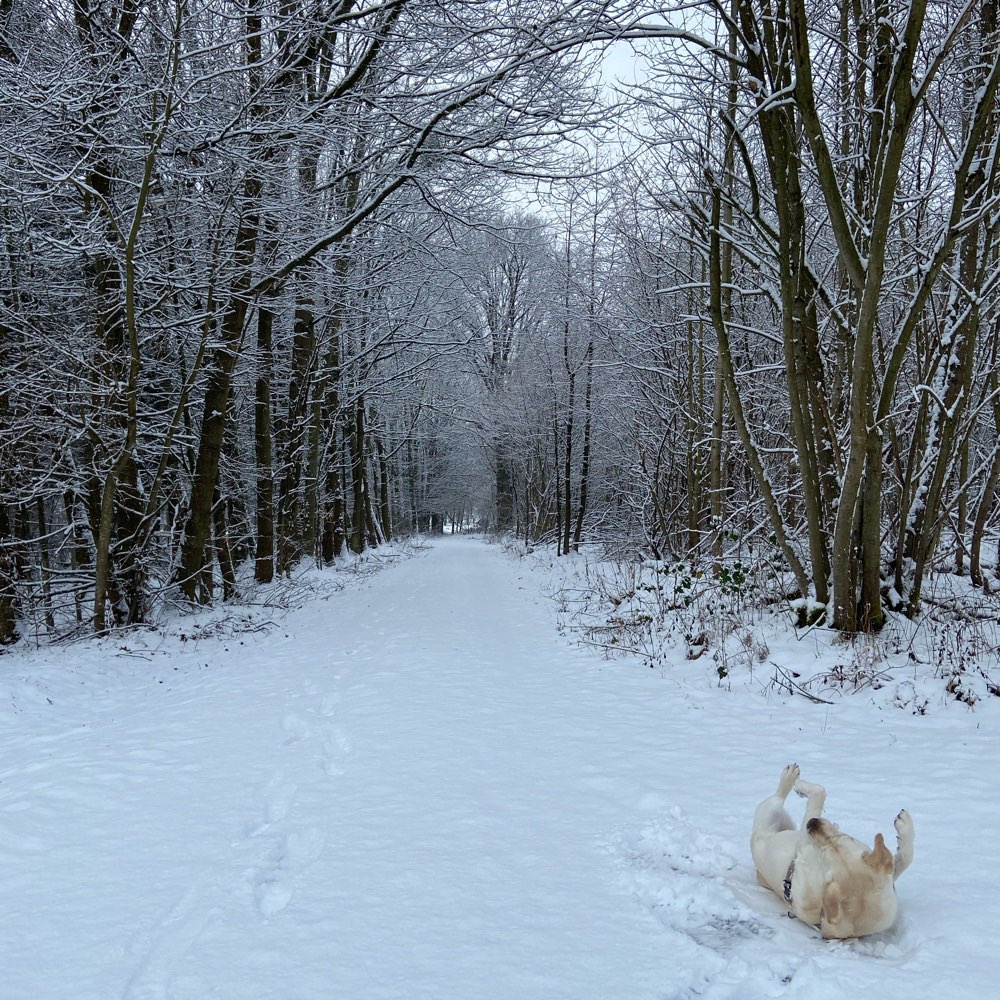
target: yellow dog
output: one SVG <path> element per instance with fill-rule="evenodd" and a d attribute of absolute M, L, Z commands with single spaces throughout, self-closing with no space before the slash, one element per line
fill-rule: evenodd
<path fill-rule="evenodd" d="M 783 769 L 776 792 L 761 802 L 755 813 L 750 845 L 760 884 L 774 891 L 800 920 L 817 927 L 824 938 L 852 938 L 884 931 L 893 924 L 898 910 L 894 882 L 913 860 L 914 822 L 904 809 L 896 816 L 897 850 L 894 856 L 886 847 L 882 833 L 876 835 L 873 849 L 845 834 L 821 816 L 826 796 L 824 787 L 801 780 L 798 764 L 790 764 Z M 791 790 L 808 799 L 801 827 L 797 829 L 783 806 Z"/>

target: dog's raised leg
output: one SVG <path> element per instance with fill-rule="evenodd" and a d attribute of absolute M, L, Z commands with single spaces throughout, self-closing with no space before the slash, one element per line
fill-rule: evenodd
<path fill-rule="evenodd" d="M 762 801 L 757 808 L 754 819 L 753 836 L 765 835 L 786 830 L 795 829 L 795 825 L 784 808 L 785 800 L 798 780 L 799 768 L 797 764 L 789 764 L 782 771 L 776 792 Z"/>
<path fill-rule="evenodd" d="M 802 822 L 801 829 L 805 830 L 810 820 L 820 818 L 825 804 L 826 790 L 822 786 L 799 779 L 794 784 L 794 789 L 797 794 L 807 799 L 806 807 Z"/>
<path fill-rule="evenodd" d="M 913 861 L 914 837 L 914 828 L 912 819 L 906 810 L 901 810 L 895 819 L 894 824 L 897 834 L 897 850 L 894 857 L 894 866 L 893 879 L 897 879 Z"/>
<path fill-rule="evenodd" d="M 795 824 L 784 808 L 786 799 L 799 777 L 799 766 L 793 763 L 786 766 L 781 774 L 776 792 L 763 800 L 756 808 L 751 839 L 751 849 L 757 868 L 757 877 L 760 884 L 777 892 L 787 866 L 787 860 L 780 866 L 781 872 L 775 876 L 777 882 L 769 882 L 762 873 L 761 866 L 765 864 L 772 867 L 768 859 L 773 848 L 775 835 L 795 830 Z"/>
<path fill-rule="evenodd" d="M 783 803 L 799 779 L 800 773 L 800 767 L 795 763 L 791 763 L 784 768 L 779 779 L 778 787 L 775 794 Z"/>

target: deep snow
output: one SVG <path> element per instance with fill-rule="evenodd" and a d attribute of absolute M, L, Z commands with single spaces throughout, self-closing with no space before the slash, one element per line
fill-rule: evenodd
<path fill-rule="evenodd" d="M 957 702 L 923 718 L 849 698 L 829 706 L 755 691 L 720 691 L 687 663 L 662 673 L 571 646 L 555 632 L 556 614 L 530 564 L 477 541 L 453 538 L 350 589 L 293 612 L 270 631 L 194 640 L 156 632 L 0 657 L 0 996 L 12 1000 L 284 1000 L 681 998 L 991 996 L 1000 980 L 995 934 L 1000 925 L 1000 881 L 995 866 L 1000 712 L 989 702 L 972 712 Z M 748 846 L 751 813 L 790 759 L 829 789 L 828 813 L 850 832 L 870 840 L 905 805 L 916 820 L 916 860 L 898 884 L 902 917 L 891 932 L 861 942 L 825 943 L 755 883 Z"/>

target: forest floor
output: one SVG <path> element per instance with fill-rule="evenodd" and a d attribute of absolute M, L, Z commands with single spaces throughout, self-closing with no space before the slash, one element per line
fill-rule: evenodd
<path fill-rule="evenodd" d="M 476 540 L 454 538 L 265 625 L 266 614 L 251 609 L 241 627 L 207 628 L 183 617 L 176 628 L 0 656 L 0 995 L 7 1000 L 598 1000 L 657 998 L 982 998 L 996 991 L 1000 880 L 992 845 L 1000 811 L 1000 698 L 971 709 L 954 701 L 923 717 L 850 697 L 827 706 L 777 692 L 718 689 L 699 671 L 660 672 L 573 646 L 557 633 L 555 603 L 541 596 L 541 571 Z M 752 810 L 793 759 L 808 779 L 828 785 L 830 817 L 869 842 L 905 805 L 916 825 L 916 861 L 899 883 L 901 915 L 892 931 L 858 942 L 825 942 L 756 884 L 748 846 Z"/>

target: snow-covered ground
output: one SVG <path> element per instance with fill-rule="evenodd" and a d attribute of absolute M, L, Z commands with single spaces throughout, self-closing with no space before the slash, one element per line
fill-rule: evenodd
<path fill-rule="evenodd" d="M 477 541 L 454 538 L 340 593 L 300 608 L 268 631 L 181 639 L 178 630 L 0 656 L 0 996 L 7 1000 L 384 1000 L 727 998 L 988 997 L 997 993 L 1000 884 L 993 845 L 1000 809 L 999 699 L 983 700 L 974 711 L 953 701 L 922 717 L 857 698 L 824 705 L 771 692 L 719 689 L 688 663 L 663 672 L 573 647 L 556 633 L 556 611 L 531 566 Z M 793 919 L 755 881 L 747 844 L 752 811 L 791 759 L 829 789 L 828 813 L 850 832 L 870 840 L 905 805 L 916 821 L 916 861 L 900 881 L 901 918 L 891 932 L 859 942 L 831 943 Z"/>

